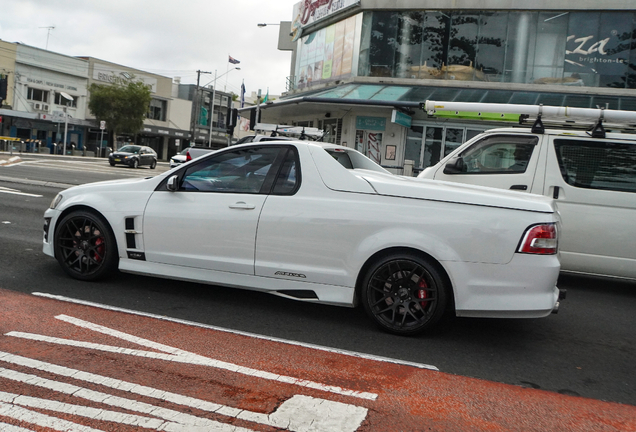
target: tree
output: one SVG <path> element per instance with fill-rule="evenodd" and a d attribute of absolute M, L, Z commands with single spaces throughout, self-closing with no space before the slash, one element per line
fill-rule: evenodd
<path fill-rule="evenodd" d="M 89 88 L 90 94 L 89 110 L 99 120 L 104 120 L 108 128 L 113 133 L 113 137 L 120 133 L 137 134 L 141 129 L 151 101 L 151 92 L 147 85 L 140 81 L 134 81 L 134 78 L 126 83 L 110 85 L 101 85 L 93 83 Z"/>

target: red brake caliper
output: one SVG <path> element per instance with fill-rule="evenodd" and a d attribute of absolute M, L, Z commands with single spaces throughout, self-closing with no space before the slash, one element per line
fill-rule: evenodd
<path fill-rule="evenodd" d="M 95 242 L 96 247 L 97 246 L 95 254 L 95 261 L 99 263 L 102 259 L 104 254 L 105 245 L 103 244 L 104 242 L 103 238 L 99 237 Z"/>
<path fill-rule="evenodd" d="M 418 286 L 420 288 L 417 292 L 417 298 L 421 300 L 428 298 L 428 293 L 424 288 L 428 287 L 425 280 L 424 279 L 420 279 Z M 426 302 L 427 301 L 421 301 L 420 304 L 423 308 L 425 306 Z"/>

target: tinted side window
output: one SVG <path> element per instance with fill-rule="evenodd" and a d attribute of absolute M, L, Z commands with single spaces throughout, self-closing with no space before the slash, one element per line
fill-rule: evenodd
<path fill-rule="evenodd" d="M 538 138 L 534 136 L 527 137 L 517 136 L 496 136 L 486 138 L 474 144 L 461 154 L 464 164 L 462 173 L 475 174 L 517 174 L 525 172 L 537 143 Z"/>
<path fill-rule="evenodd" d="M 267 175 L 281 149 L 277 147 L 261 148 L 263 147 L 224 152 L 188 168 L 185 173 L 179 190 L 188 191 L 243 193 L 259 193 Z"/>
<path fill-rule="evenodd" d="M 610 190 L 628 192 L 636 192 L 636 145 L 623 143 L 586 140 L 554 139 L 554 146 L 560 169 L 564 181 L 572 186 L 584 188 Z"/>
<path fill-rule="evenodd" d="M 290 148 L 288 151 L 282 164 L 273 189 L 272 194 L 281 195 L 289 195 L 295 193 L 300 184 L 300 175 L 298 159 L 295 149 Z"/>

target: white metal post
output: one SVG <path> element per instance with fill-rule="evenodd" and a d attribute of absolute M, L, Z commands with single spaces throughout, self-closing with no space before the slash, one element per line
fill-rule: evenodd
<path fill-rule="evenodd" d="M 63 150 L 63 154 L 66 155 L 67 138 L 68 130 L 68 115 L 67 111 L 68 105 L 64 107 L 65 120 L 64 137 Z"/>
<path fill-rule="evenodd" d="M 211 109 L 210 118 L 209 131 L 208 146 L 212 147 L 211 146 L 212 128 L 213 127 L 214 111 L 215 97 L 216 89 L 217 71 L 215 68 L 215 73 L 213 85 L 213 90 L 211 102 Z"/>

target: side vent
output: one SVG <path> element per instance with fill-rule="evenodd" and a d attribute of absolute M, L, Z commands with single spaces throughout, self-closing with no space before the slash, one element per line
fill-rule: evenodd
<path fill-rule="evenodd" d="M 130 249 L 136 249 L 135 233 L 134 232 L 135 229 L 134 224 L 134 218 L 126 218 L 125 220 L 126 240 L 127 248 Z"/>

